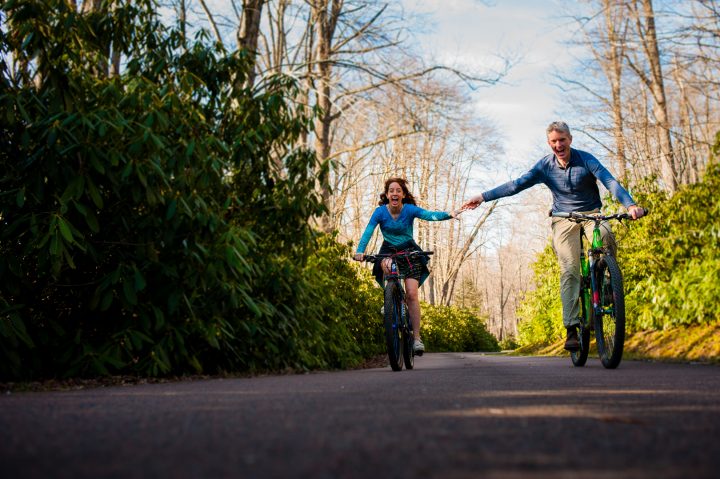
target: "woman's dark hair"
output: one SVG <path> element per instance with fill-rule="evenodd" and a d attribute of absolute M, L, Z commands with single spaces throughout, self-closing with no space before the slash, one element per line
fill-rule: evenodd
<path fill-rule="evenodd" d="M 392 183 L 398 183 L 401 187 L 405 196 L 402 201 L 403 204 L 411 204 L 416 205 L 416 201 L 414 197 L 410 192 L 407 185 L 407 182 L 404 178 L 390 178 L 386 180 L 384 188 L 384 192 L 380 194 L 380 200 L 378 204 L 382 206 L 388 204 L 389 202 L 387 195 L 389 188 Z"/>

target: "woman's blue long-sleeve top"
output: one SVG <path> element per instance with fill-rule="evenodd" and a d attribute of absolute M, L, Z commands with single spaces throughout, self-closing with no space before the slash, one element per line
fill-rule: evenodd
<path fill-rule="evenodd" d="M 591 211 L 602 207 L 597 181 L 601 182 L 620 203 L 626 207 L 636 204 L 631 196 L 612 175 L 592 154 L 579 150 L 571 149 L 571 156 L 567 167 L 563 168 L 559 165 L 553 154 L 547 155 L 536 163 L 532 169 L 517 179 L 499 186 L 482 194 L 484 201 L 491 201 L 499 198 L 513 195 L 539 183 L 545 184 L 551 191 L 553 198 L 552 212 L 568 212 Z"/>
<path fill-rule="evenodd" d="M 434 211 L 429 211 L 409 203 L 404 205 L 397 219 L 393 219 L 386 205 L 379 206 L 374 211 L 358 245 L 356 253 L 364 253 L 369 242 L 377 225 L 379 225 L 385 242 L 395 246 L 398 246 L 413 240 L 413 223 L 415 218 L 430 221 L 438 221 L 450 219 L 452 216 L 446 212 Z"/>

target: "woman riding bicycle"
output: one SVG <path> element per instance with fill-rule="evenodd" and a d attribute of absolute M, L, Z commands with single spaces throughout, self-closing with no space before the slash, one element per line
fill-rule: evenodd
<path fill-rule="evenodd" d="M 417 206 L 415 199 L 408 189 L 406 180 L 401 178 L 390 178 L 385 182 L 384 191 L 380 196 L 379 206 L 374 211 L 358 245 L 354 259 L 361 262 L 364 258 L 364 252 L 378 224 L 380 227 L 384 240 L 379 252 L 383 254 L 392 254 L 404 251 L 422 251 L 413 238 L 413 223 L 415 218 L 430 221 L 439 221 L 455 218 L 463 209 L 449 212 L 428 211 Z M 418 290 L 430 273 L 427 267 L 428 257 L 421 255 L 416 255 L 396 262 L 400 273 L 405 278 L 406 300 L 414 335 L 413 351 L 420 356 L 424 351 L 424 345 L 420 337 L 420 308 Z M 383 275 L 390 272 L 392 260 L 388 257 L 380 263 L 374 263 L 373 272 L 379 284 L 383 287 Z"/>

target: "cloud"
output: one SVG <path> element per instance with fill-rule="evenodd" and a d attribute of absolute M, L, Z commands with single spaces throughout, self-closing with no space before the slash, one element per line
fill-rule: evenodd
<path fill-rule="evenodd" d="M 551 84 L 552 73 L 569 67 L 571 59 L 563 42 L 569 32 L 561 27 L 561 21 L 551 15 L 556 9 L 553 1 L 539 2 L 532 0 L 497 0 L 491 3 L 477 0 L 403 0 L 403 7 L 411 20 L 416 12 L 424 21 L 418 35 L 423 51 L 436 60 L 456 67 L 482 71 L 500 67 L 500 58 L 521 58 L 499 85 L 476 91 L 473 96 L 478 114 L 490 118 L 503 133 L 520 171 L 527 166 L 528 158 L 535 158 L 544 142 L 544 129 L 547 124 L 558 116 L 565 116 L 561 94 Z"/>

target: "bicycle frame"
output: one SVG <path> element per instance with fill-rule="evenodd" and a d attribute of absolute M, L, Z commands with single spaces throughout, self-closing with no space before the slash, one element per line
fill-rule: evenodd
<path fill-rule="evenodd" d="M 585 241 L 585 236 L 584 225 L 580 223 L 581 259 L 581 273 L 583 293 L 585 300 L 585 312 L 583 319 L 587 323 L 592 327 L 591 319 L 593 314 L 603 314 L 600 302 L 599 289 L 595 273 L 597 261 L 601 255 L 607 253 L 603 247 L 602 236 L 600 229 L 601 219 L 594 219 L 594 223 L 591 245 L 586 254 L 583 249 L 583 245 Z"/>

